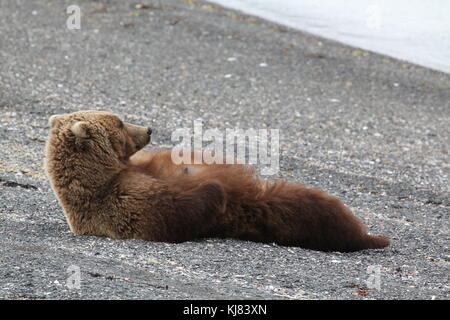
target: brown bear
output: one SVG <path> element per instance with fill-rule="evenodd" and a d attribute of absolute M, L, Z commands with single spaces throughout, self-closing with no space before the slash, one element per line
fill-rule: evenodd
<path fill-rule="evenodd" d="M 232 238 L 290 246 L 297 246 L 314 250 L 347 252 L 365 249 L 383 248 L 389 245 L 389 239 L 382 236 L 369 235 L 364 224 L 338 199 L 320 190 L 284 181 L 269 182 L 258 178 L 250 167 L 243 165 L 233 165 L 225 164 L 177 165 L 172 162 L 170 150 L 140 150 L 150 141 L 151 129 L 123 122 L 118 116 L 104 111 L 80 111 L 75 113 L 52 116 L 49 121 L 51 131 L 46 147 L 45 168 L 53 189 L 65 213 L 70 228 L 74 233 L 122 238 L 140 238 L 152 241 L 171 242 L 175 243 L 207 237 Z"/>

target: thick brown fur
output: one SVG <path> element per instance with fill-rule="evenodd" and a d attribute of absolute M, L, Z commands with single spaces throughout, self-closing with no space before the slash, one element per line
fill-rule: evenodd
<path fill-rule="evenodd" d="M 250 167 L 239 165 L 176 165 L 171 161 L 171 150 L 141 150 L 150 140 L 147 128 L 124 123 L 116 115 L 98 111 L 81 111 L 72 114 L 52 116 L 50 120 L 51 132 L 46 148 L 45 166 L 53 189 L 64 211 L 71 230 L 76 233 L 106 236 L 114 238 L 140 238 L 153 241 L 179 242 L 206 237 L 233 238 L 320 250 L 346 252 L 367 249 L 383 248 L 389 245 L 389 238 L 369 235 L 364 224 L 338 199 L 320 190 L 285 181 L 269 182 L 258 178 Z"/>

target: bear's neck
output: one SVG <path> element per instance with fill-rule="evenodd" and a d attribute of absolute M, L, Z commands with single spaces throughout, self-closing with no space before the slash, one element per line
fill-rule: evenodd
<path fill-rule="evenodd" d="M 52 185 L 59 198 L 67 205 L 79 205 L 80 200 L 87 205 L 93 198 L 98 200 L 106 198 L 115 188 L 117 178 L 121 171 L 126 168 L 126 164 L 115 158 L 103 158 L 97 157 L 87 154 L 78 154 L 62 148 L 47 149 L 46 167 L 47 173 L 51 180 Z"/>

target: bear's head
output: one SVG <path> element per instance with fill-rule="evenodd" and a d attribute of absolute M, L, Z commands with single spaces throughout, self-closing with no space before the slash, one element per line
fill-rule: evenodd
<path fill-rule="evenodd" d="M 49 124 L 51 131 L 48 146 L 58 150 L 58 154 L 66 152 L 77 154 L 80 158 L 82 154 L 88 154 L 101 161 L 106 157 L 123 161 L 127 161 L 130 156 L 142 148 L 150 142 L 151 129 L 147 127 L 132 124 L 124 122 L 117 116 L 109 112 L 88 110 L 76 112 L 70 114 L 54 115 L 50 117 Z"/>

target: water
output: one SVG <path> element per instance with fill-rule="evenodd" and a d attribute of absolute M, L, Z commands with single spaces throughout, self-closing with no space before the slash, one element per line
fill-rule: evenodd
<path fill-rule="evenodd" d="M 433 69 L 450 73 L 450 0 L 444 0 L 209 0 L 221 5 L 270 20 L 284 25 L 347 44 L 410 62 Z"/>

